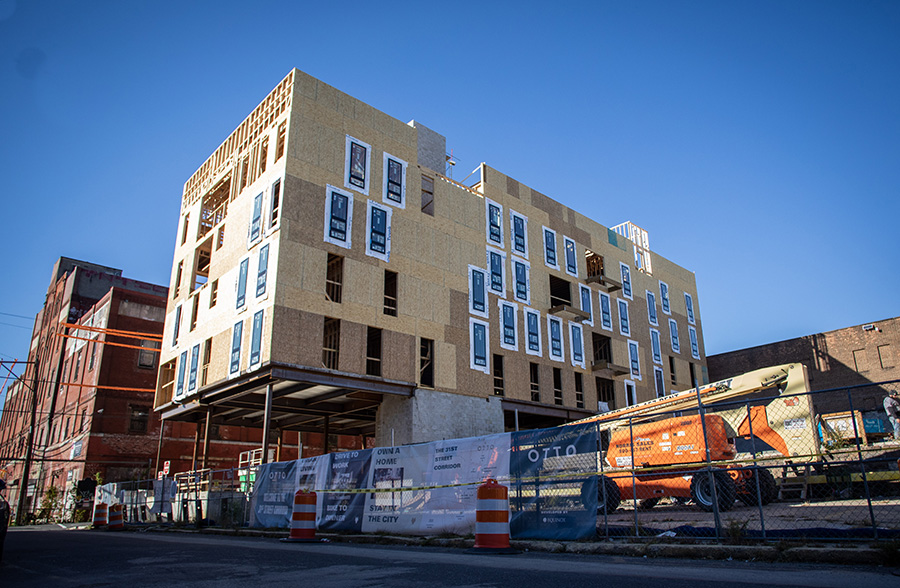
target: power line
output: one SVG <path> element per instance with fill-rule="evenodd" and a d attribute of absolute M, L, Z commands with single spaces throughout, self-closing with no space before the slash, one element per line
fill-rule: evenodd
<path fill-rule="evenodd" d="M 27 316 L 8 313 L 2 312 L 0 312 L 0 315 L 13 317 L 16 318 L 20 318 L 28 320 L 34 320 L 35 317 L 31 317 Z"/>

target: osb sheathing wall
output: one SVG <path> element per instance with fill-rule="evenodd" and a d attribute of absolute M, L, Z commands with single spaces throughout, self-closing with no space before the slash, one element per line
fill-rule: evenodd
<path fill-rule="evenodd" d="M 608 276 L 618 281 L 619 261 L 632 267 L 633 300 L 629 301 L 632 334 L 628 337 L 594 327 L 612 340 L 614 358 L 627 365 L 627 339 L 639 341 L 643 379 L 636 383 L 639 400 L 654 395 L 645 290 L 658 293 L 660 279 L 669 285 L 673 319 L 677 319 L 682 345 L 680 355 L 670 351 L 667 319 L 658 302 L 663 357 L 675 354 L 680 388 L 687 388 L 687 361 L 705 365 L 691 358 L 682 291 L 692 294 L 702 355 L 699 303 L 693 274 L 654 253 L 652 277 L 635 270 L 631 243 L 620 236 L 612 245 L 607 228 L 485 165 L 480 195 L 443 179 L 417 164 L 417 129 L 294 69 L 290 107 L 268 127 L 270 158 L 279 122 L 287 120 L 286 154 L 228 205 L 225 246 L 214 251 L 209 281 L 198 293 L 202 300 L 197 329 L 189 333 L 190 305 L 185 299 L 196 242 L 191 238 L 182 246 L 179 222 L 173 273 L 179 260 L 186 259 L 180 300 L 184 303 L 181 337 L 177 349 L 171 348 L 171 320 L 175 301 L 170 301 L 162 359 L 164 363 L 195 343 L 214 337 L 208 383 L 226 378 L 232 325 L 241 317 L 249 319 L 256 308 L 249 290 L 255 282 L 254 262 L 248 282 L 248 310 L 234 314 L 237 265 L 247 253 L 247 236 L 253 197 L 283 176 L 280 226 L 262 239 L 271 244 L 265 318 L 262 362 L 322 367 L 323 315 L 341 319 L 339 371 L 365 373 L 365 326 L 383 328 L 383 378 L 415 383 L 418 376 L 418 341 L 421 336 L 435 341 L 435 388 L 475 396 L 493 395 L 493 377 L 469 368 L 468 297 L 467 265 L 485 266 L 485 196 L 502 205 L 508 254 L 510 208 L 528 217 L 529 261 L 531 265 L 531 306 L 541 312 L 544 358 L 504 350 L 506 397 L 530 401 L 528 362 L 540 362 L 542 401 L 552 403 L 552 366 L 563 369 L 564 406 L 575 407 L 573 370 L 583 371 L 585 408 L 596 408 L 596 392 L 591 371 L 572 367 L 568 361 L 568 337 L 565 364 L 547 358 L 546 311 L 549 304 L 548 274 L 555 273 L 544 265 L 541 226 L 549 227 L 575 240 L 579 251 L 586 248 L 604 256 Z M 381 203 L 382 152 L 407 160 L 406 209 L 393 208 L 390 263 L 365 255 L 366 196 L 353 190 L 352 248 L 346 249 L 323 241 L 327 183 L 346 190 L 343 182 L 346 134 L 372 145 L 368 198 Z M 342 303 L 331 302 L 324 296 L 327 253 L 344 256 Z M 383 314 L 383 275 L 386 268 L 398 273 L 398 317 Z M 420 212 L 421 173 L 434 177 L 435 217 Z M 496 297 L 490 295 L 490 353 L 500 352 Z M 247 369 L 251 330 L 247 322 L 244 329 L 242 370 Z M 219 278 L 218 306 L 208 309 L 208 291 L 214 279 Z M 583 258 L 579 254 L 579 280 L 554 272 L 572 283 L 576 306 L 577 284 L 586 274 Z M 194 224 L 199 217 L 201 197 L 185 209 Z M 592 347 L 588 326 L 583 339 L 588 366 Z M 624 403 L 621 381 L 617 381 L 618 404 Z M 522 303 L 517 303 L 522 327 Z M 619 293 L 610 295 L 614 306 Z M 259 243 L 249 253 L 255 256 Z"/>

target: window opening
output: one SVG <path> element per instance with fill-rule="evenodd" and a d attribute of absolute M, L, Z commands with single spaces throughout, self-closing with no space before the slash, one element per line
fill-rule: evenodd
<path fill-rule="evenodd" d="M 190 322 L 189 331 L 194 331 L 197 325 L 199 302 L 199 296 L 193 296 L 191 304 L 191 315 Z"/>
<path fill-rule="evenodd" d="M 601 412 L 606 412 L 610 410 L 614 410 L 616 407 L 614 389 L 615 391 L 614 381 L 596 376 L 595 381 L 598 397 L 598 410 Z"/>
<path fill-rule="evenodd" d="M 326 284 L 326 295 L 327 299 L 333 302 L 340 303 L 342 299 L 343 265 L 343 257 L 329 253 L 327 257 Z"/>
<path fill-rule="evenodd" d="M 669 319 L 670 335 L 671 346 L 673 351 L 680 354 L 680 344 L 678 332 L 678 327 L 676 321 L 673 319 Z"/>
<path fill-rule="evenodd" d="M 618 306 L 620 318 L 620 334 L 625 335 L 630 335 L 630 325 L 628 311 L 628 302 L 619 298 L 618 302 Z"/>
<path fill-rule="evenodd" d="M 584 284 L 579 284 L 580 300 L 580 308 L 589 315 L 589 318 L 583 321 L 583 323 L 593 327 L 592 290 Z"/>
<path fill-rule="evenodd" d="M 504 396 L 504 375 L 503 356 L 494 353 L 493 358 L 493 391 L 495 396 Z"/>
<path fill-rule="evenodd" d="M 149 419 L 149 407 L 129 405 L 129 433 L 146 433 L 147 431 Z"/>
<path fill-rule="evenodd" d="M 178 341 L 180 328 L 181 315 L 182 309 L 182 305 L 178 304 L 180 305 L 176 306 L 174 320 L 173 330 L 173 334 L 172 347 L 176 346 Z"/>
<path fill-rule="evenodd" d="M 537 311 L 525 308 L 525 317 L 527 336 L 527 345 L 526 352 L 532 355 L 536 355 L 540 356 L 542 354 L 540 328 L 540 317 Z"/>
<path fill-rule="evenodd" d="M 211 283 L 210 291 L 209 308 L 213 308 L 217 303 L 218 279 L 216 279 Z"/>
<path fill-rule="evenodd" d="M 386 195 L 387 199 L 399 204 L 403 203 L 403 177 L 404 167 L 401 162 L 386 156 L 387 163 L 386 184 Z"/>
<path fill-rule="evenodd" d="M 648 290 L 646 292 L 646 296 L 648 312 L 648 319 L 651 325 L 658 326 L 658 319 L 655 295 L 654 293 Z"/>
<path fill-rule="evenodd" d="M 397 273 L 389 270 L 385 270 L 384 275 L 384 314 L 391 316 L 397 316 L 398 312 L 398 277 Z"/>
<path fill-rule="evenodd" d="M 512 350 L 517 350 L 517 331 L 516 306 L 512 304 L 504 302 L 500 302 L 501 320 L 502 331 L 501 336 L 501 347 Z"/>
<path fill-rule="evenodd" d="M 517 259 L 513 257 L 513 263 L 515 286 L 515 298 L 527 304 L 530 302 L 529 283 L 529 274 L 530 266 L 525 262 Z"/>
<path fill-rule="evenodd" d="M 545 260 L 545 264 L 550 267 L 555 269 L 559 269 L 559 267 L 556 250 L 556 232 L 546 227 L 542 227 L 543 231 L 544 246 Z"/>
<path fill-rule="evenodd" d="M 348 187 L 357 189 L 365 194 L 368 194 L 368 173 L 371 146 L 347 135 L 348 154 L 346 182 Z"/>
<path fill-rule="evenodd" d="M 366 374 L 374 376 L 382 376 L 382 329 L 369 326 L 367 330 L 366 361 Z"/>
<path fill-rule="evenodd" d="M 193 392 L 197 387 L 197 378 L 199 358 L 200 345 L 198 344 L 191 349 L 190 360 L 190 365 L 187 388 L 188 392 Z"/>
<path fill-rule="evenodd" d="M 180 261 L 177 266 L 173 290 L 173 299 L 176 299 L 179 293 L 180 285 L 182 280 L 183 268 L 183 261 Z"/>
<path fill-rule="evenodd" d="M 670 307 L 669 294 L 669 287 L 665 282 L 659 281 L 660 290 L 660 294 L 661 304 L 663 311 L 667 315 L 671 313 Z"/>
<path fill-rule="evenodd" d="M 260 145 L 259 156 L 258 175 L 262 175 L 265 171 L 267 167 L 268 151 L 268 137 L 262 140 Z"/>
<path fill-rule="evenodd" d="M 328 369 L 338 370 L 339 361 L 340 319 L 324 317 L 323 342 L 323 366 Z"/>
<path fill-rule="evenodd" d="M 583 331 L 581 325 L 570 321 L 569 326 L 571 360 L 572 364 L 578 366 L 585 367 L 583 348 Z"/>
<path fill-rule="evenodd" d="M 339 191 L 333 187 L 329 187 L 329 196 L 327 210 L 325 240 L 336 245 L 349 248 L 351 244 L 350 236 L 352 221 L 352 208 L 353 200 L 350 194 Z"/>
<path fill-rule="evenodd" d="M 424 387 L 434 387 L 434 341 L 430 339 L 420 338 L 419 384 Z"/>
<path fill-rule="evenodd" d="M 676 385 L 677 383 L 675 363 L 675 359 L 673 356 L 669 356 L 669 365 L 671 384 Z"/>
<path fill-rule="evenodd" d="M 561 319 L 552 316 L 548 317 L 550 345 L 550 357 L 559 361 L 563 361 L 562 323 Z"/>
<path fill-rule="evenodd" d="M 234 324 L 232 336 L 232 343 L 229 368 L 229 374 L 232 375 L 239 373 L 240 369 L 240 362 L 242 338 L 242 330 L 243 322 L 241 321 Z"/>
<path fill-rule="evenodd" d="M 280 178 L 274 182 L 271 191 L 270 220 L 269 225 L 270 228 L 275 227 L 278 221 L 280 209 L 281 195 L 281 189 L 282 183 Z"/>
<path fill-rule="evenodd" d="M 512 239 L 512 248 L 524 257 L 528 258 L 527 233 L 527 219 L 520 214 L 510 210 Z"/>
<path fill-rule="evenodd" d="M 571 239 L 567 237 L 564 237 L 564 241 L 566 264 L 566 272 L 574 277 L 578 276 L 577 260 L 576 253 L 575 242 Z"/>
<path fill-rule="evenodd" d="M 658 367 L 654 367 L 654 379 L 656 394 L 658 398 L 662 397 L 666 395 L 664 380 L 663 370 Z"/>
<path fill-rule="evenodd" d="M 632 299 L 632 290 L 630 274 L 630 268 L 625 263 L 620 263 L 620 268 L 622 283 L 622 288 L 624 296 L 629 299 Z"/>
<path fill-rule="evenodd" d="M 255 313 L 254 312 L 251 335 L 250 360 L 250 367 L 260 364 L 261 360 L 262 335 L 264 318 L 264 310 L 260 310 Z"/>
<path fill-rule="evenodd" d="M 700 359 L 699 345 L 697 332 L 695 328 L 689 325 L 688 329 L 689 333 L 689 337 L 691 348 L 691 352 L 692 356 L 696 359 Z"/>
<path fill-rule="evenodd" d="M 203 352 L 201 366 L 201 386 L 205 386 L 208 382 L 208 373 L 212 352 L 212 338 L 208 338 L 205 342 L 203 348 Z"/>
<path fill-rule="evenodd" d="M 488 268 L 490 272 L 490 289 L 505 298 L 505 281 L 504 277 L 505 259 L 505 253 L 497 251 L 488 247 L 487 254 Z"/>
<path fill-rule="evenodd" d="M 631 375 L 636 379 L 641 379 L 641 375 L 638 343 L 634 341 L 628 341 Z"/>
<path fill-rule="evenodd" d="M 488 325 L 486 322 L 469 317 L 470 329 L 470 368 L 488 373 L 487 359 L 489 350 L 488 341 Z"/>
<path fill-rule="evenodd" d="M 625 388 L 626 402 L 626 406 L 631 406 L 637 403 L 636 398 L 636 394 L 634 382 L 629 381 L 625 381 L 624 384 Z"/>
<path fill-rule="evenodd" d="M 688 293 L 684 293 L 685 302 L 688 321 L 691 324 L 695 324 L 694 310 L 692 296 Z"/>
<path fill-rule="evenodd" d="M 583 377 L 583 375 L 579 372 L 575 372 L 574 374 L 575 390 L 576 408 L 584 409 Z"/>
<path fill-rule="evenodd" d="M 246 298 L 246 291 L 249 267 L 249 258 L 245 258 L 240 262 L 237 288 L 236 309 L 239 309 L 245 306 Z"/>
<path fill-rule="evenodd" d="M 503 246 L 502 219 L 502 207 L 498 204 L 490 200 L 486 199 L 486 205 L 487 227 L 488 227 L 487 236 L 488 241 L 498 244 Z"/>
<path fill-rule="evenodd" d="M 469 264 L 470 300 L 470 311 L 486 318 L 487 312 L 487 296 L 485 271 Z"/>
<path fill-rule="evenodd" d="M 599 294 L 600 298 L 601 320 L 601 327 L 612 332 L 611 305 L 611 300 L 609 295 L 601 292 Z"/>
<path fill-rule="evenodd" d="M 280 124 L 278 128 L 278 135 L 276 144 L 275 161 L 278 161 L 284 154 L 285 148 L 286 126 L 286 121 Z"/>
<path fill-rule="evenodd" d="M 422 195 L 421 200 L 421 211 L 426 214 L 434 217 L 434 181 L 432 178 L 423 175 L 421 178 Z"/>
<path fill-rule="evenodd" d="M 651 341 L 652 358 L 654 363 L 662 364 L 661 346 L 659 330 L 654 329 L 650 329 Z"/>
<path fill-rule="evenodd" d="M 266 293 L 268 261 L 269 255 L 269 245 L 268 243 L 260 248 L 259 253 L 257 277 L 255 294 L 257 298 L 262 296 Z"/>
<path fill-rule="evenodd" d="M 262 231 L 262 215 L 263 193 L 261 192 L 255 196 L 253 203 L 252 215 L 249 233 L 249 243 L 252 244 L 256 242 L 261 237 Z"/>
<path fill-rule="evenodd" d="M 190 215 L 189 214 L 185 214 L 183 223 L 181 243 L 183 246 L 186 242 L 188 237 L 189 225 L 189 219 Z"/>
<path fill-rule="evenodd" d="M 138 368 L 151 369 L 156 368 L 157 360 L 159 353 L 160 343 L 155 341 L 141 340 L 141 349 L 138 355 Z"/>
<path fill-rule="evenodd" d="M 539 364 L 530 361 L 530 384 L 531 400 L 534 402 L 540 402 L 540 394 L 539 371 Z"/>
<path fill-rule="evenodd" d="M 557 405 L 563 405 L 562 377 L 562 372 L 560 368 L 553 368 L 553 381 L 554 403 Z"/>

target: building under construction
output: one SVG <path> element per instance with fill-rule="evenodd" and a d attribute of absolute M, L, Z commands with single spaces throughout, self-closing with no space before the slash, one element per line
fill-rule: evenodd
<path fill-rule="evenodd" d="M 558 424 L 683 389 L 707 380 L 695 275 L 650 250 L 648 232 L 629 222 L 607 228 L 483 163 L 465 183 L 448 178 L 446 138 L 415 121 L 403 122 L 294 69 L 208 158 L 183 186 L 155 407 L 164 420 L 196 423 L 199 429 L 235 424 L 263 427 L 265 448 L 277 443 L 290 431 L 357 436 L 378 445 L 405 444 Z"/>

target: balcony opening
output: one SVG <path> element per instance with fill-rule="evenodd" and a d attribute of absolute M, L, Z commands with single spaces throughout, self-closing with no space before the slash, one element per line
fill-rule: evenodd
<path fill-rule="evenodd" d="M 201 207 L 200 220 L 198 230 L 198 239 L 202 238 L 225 218 L 231 190 L 231 179 L 230 175 L 226 175 L 215 187 L 206 193 L 202 200 Z"/>
<path fill-rule="evenodd" d="M 208 279 L 211 262 L 212 238 L 205 240 L 195 251 L 194 262 L 194 268 L 191 292 L 195 291 L 206 283 Z"/>
<path fill-rule="evenodd" d="M 571 286 L 569 282 L 555 276 L 551 275 L 549 276 L 550 296 L 550 306 L 551 308 L 562 305 L 571 306 Z"/>

